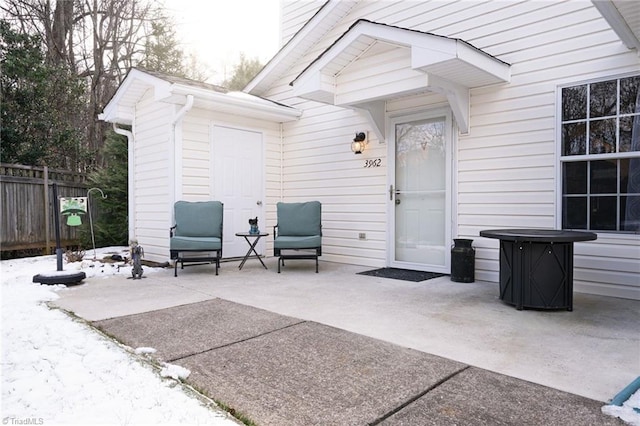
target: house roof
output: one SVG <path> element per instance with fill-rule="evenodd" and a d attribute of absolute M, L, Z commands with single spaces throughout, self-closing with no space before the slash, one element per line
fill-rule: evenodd
<path fill-rule="evenodd" d="M 279 79 L 315 44 L 353 8 L 359 2 L 356 0 L 328 0 L 316 13 L 276 54 L 242 91 L 259 95 L 265 94 L 272 84 Z M 611 26 L 628 48 L 637 50 L 640 56 L 640 2 L 625 0 L 592 0 L 592 2 Z"/>
<path fill-rule="evenodd" d="M 273 83 L 283 77 L 291 68 L 295 64 L 338 23 L 341 19 L 345 17 L 358 2 L 357 0 L 328 0 L 276 54 L 248 84 L 242 91 L 258 95 L 263 95 Z"/>
<path fill-rule="evenodd" d="M 510 65 L 462 40 L 406 28 L 360 19 L 306 67 L 291 83 L 295 95 L 307 99 L 367 111 L 378 138 L 384 140 L 386 136 L 384 118 L 380 113 L 384 108 L 384 101 L 398 97 L 428 91 L 445 95 L 451 107 L 461 132 L 466 133 L 469 128 L 469 89 L 479 87 L 509 82 L 511 77 Z M 380 63 L 395 64 L 391 67 L 378 68 Z"/>
<path fill-rule="evenodd" d="M 640 2 L 636 1 L 622 0 L 592 0 L 593 4 L 607 21 L 623 42 L 629 49 L 635 49 L 640 56 Z"/>
<path fill-rule="evenodd" d="M 277 102 L 243 92 L 234 92 L 220 86 L 154 71 L 145 70 L 138 68 L 131 68 L 113 96 L 99 116 L 101 120 L 114 123 L 129 125 L 133 123 L 136 104 L 145 96 L 149 95 L 156 101 L 180 105 L 186 104 L 187 96 L 192 95 L 194 99 L 194 106 L 208 110 L 232 113 L 238 115 L 280 122 L 295 120 L 301 115 L 301 111 Z"/>
<path fill-rule="evenodd" d="M 222 86 L 199 81 L 187 78 L 177 76 L 166 73 L 140 68 L 131 68 L 142 71 L 145 73 L 158 78 L 165 81 L 175 84 L 181 84 L 183 85 L 197 87 L 210 90 L 221 93 L 226 93 L 230 91 Z"/>
<path fill-rule="evenodd" d="M 412 70 L 429 75 L 429 83 L 406 90 L 405 94 L 419 90 L 440 92 L 448 98 L 462 132 L 468 132 L 469 88 L 510 81 L 510 65 L 476 48 L 463 40 L 450 38 L 406 28 L 402 28 L 361 19 L 356 22 L 328 48 L 308 65 L 291 83 L 297 96 L 322 102 L 351 107 L 357 109 L 364 109 L 373 125 L 377 135 L 383 141 L 385 137 L 380 96 L 353 102 L 336 102 L 336 92 L 337 76 L 375 45 L 380 46 L 385 43 L 411 51 Z M 352 10 L 358 0 L 328 0 L 305 25 L 301 28 L 244 89 L 244 92 L 261 95 L 265 94 L 273 84 L 283 78 L 297 62 Z"/>
<path fill-rule="evenodd" d="M 463 40 L 439 35 L 432 33 L 375 22 L 365 19 L 359 19 L 301 72 L 289 85 L 295 85 L 296 81 L 312 71 L 322 68 L 327 70 L 329 74 L 336 75 L 371 48 L 378 41 L 416 49 L 425 49 L 428 54 L 430 58 L 413 58 L 412 67 L 444 75 L 452 81 L 465 81 L 472 87 L 504 82 L 509 80 L 509 64 L 477 48 Z M 464 70 L 465 67 L 475 67 L 479 72 L 474 75 L 475 81 L 469 83 L 470 69 Z M 489 69 L 493 61 L 494 69 Z"/>

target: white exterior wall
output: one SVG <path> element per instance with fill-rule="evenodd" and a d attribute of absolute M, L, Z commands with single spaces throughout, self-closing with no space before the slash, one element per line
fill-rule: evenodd
<path fill-rule="evenodd" d="M 558 85 L 582 82 L 589 79 L 615 76 L 640 69 L 640 61 L 636 52 L 626 49 L 590 2 L 566 3 L 530 11 L 531 23 L 525 26 L 517 20 L 501 21 L 500 34 L 493 34 L 491 23 L 485 36 L 474 29 L 456 35 L 512 64 L 512 82 L 504 87 L 473 90 L 471 94 L 471 133 L 460 136 L 458 152 L 458 233 L 465 236 L 477 236 L 481 229 L 509 227 L 560 227 L 561 206 L 558 197 L 560 191 L 558 154 L 559 138 L 556 106 Z M 575 244 L 575 267 L 574 284 L 577 291 L 640 299 L 640 236 L 598 232 L 598 241 Z M 478 279 L 498 281 L 498 241 L 476 238 L 476 267 Z"/>
<path fill-rule="evenodd" d="M 280 45 L 282 46 L 288 42 L 295 34 L 317 11 L 327 0 L 306 0 L 302 1 L 298 0 L 281 0 L 280 34 Z"/>
<path fill-rule="evenodd" d="M 386 157 L 386 147 L 379 144 L 372 132 L 369 132 L 370 141 L 368 149 L 361 155 L 355 156 L 350 147 L 356 131 L 371 130 L 363 116 L 336 107 L 309 102 L 296 107 L 304 107 L 304 114 L 300 123 L 286 124 L 283 169 L 284 177 L 283 192 L 284 200 L 290 202 L 317 200 L 322 203 L 323 215 L 323 259 L 333 261 L 374 266 L 382 266 L 385 260 L 386 198 L 386 160 L 381 168 L 363 168 L 365 159 Z M 367 234 L 367 240 L 359 240 L 358 235 L 361 231 Z"/>
<path fill-rule="evenodd" d="M 170 204 L 173 188 L 173 176 L 172 172 L 173 152 L 171 147 L 172 129 L 171 123 L 174 112 L 173 105 L 155 102 L 147 97 L 136 107 L 136 119 L 133 126 L 134 142 L 134 174 L 134 197 L 130 197 L 130 202 L 134 202 L 134 236 L 145 251 L 145 258 L 155 261 L 166 261 L 168 257 L 168 247 L 169 229 L 171 221 L 171 211 L 166 207 Z"/>
<path fill-rule="evenodd" d="M 181 173 L 182 179 L 177 195 L 181 200 L 192 201 L 207 201 L 213 199 L 213 190 L 210 186 L 211 166 L 211 159 L 210 112 L 195 108 L 186 114 L 182 122 L 182 168 Z"/>
<path fill-rule="evenodd" d="M 283 157 L 284 199 L 290 201 L 317 199 L 323 203 L 323 259 L 372 266 L 384 266 L 386 257 L 387 145 L 379 144 L 363 116 L 352 111 L 294 98 L 288 84 L 314 59 L 360 18 L 462 39 L 512 65 L 512 81 L 508 84 L 471 90 L 470 134 L 458 136 L 454 143 L 454 237 L 475 239 L 477 279 L 498 282 L 498 241 L 478 237 L 481 229 L 512 227 L 537 227 L 554 228 L 559 225 L 557 195 L 560 189 L 557 177 L 556 92 L 558 85 L 640 70 L 640 61 L 636 52 L 626 49 L 589 1 L 508 3 L 504 2 L 473 3 L 469 2 L 366 2 L 361 3 L 281 80 L 266 95 L 272 98 L 305 111 L 299 122 L 285 124 Z M 640 299 L 640 236 L 600 233 L 598 241 L 575 244 L 575 285 L 577 290 Z M 412 97 L 387 102 L 387 112 L 416 111 L 428 104 L 443 101 L 437 97 Z M 369 130 L 370 145 L 363 155 L 356 156 L 350 151 L 349 144 L 356 130 Z M 364 159 L 382 158 L 382 168 L 364 169 Z M 357 240 L 359 231 L 367 234 L 367 240 Z"/>
<path fill-rule="evenodd" d="M 261 227 L 268 231 L 276 224 L 275 203 L 281 199 L 281 171 L 280 166 L 281 146 L 280 123 L 273 122 L 208 111 L 204 109 L 194 108 L 185 115 L 182 125 L 182 141 L 183 149 L 181 195 L 181 199 L 191 201 L 221 200 L 219 194 L 214 193 L 215 186 L 213 181 L 216 177 L 217 171 L 212 169 L 212 154 L 211 150 L 212 142 L 211 131 L 213 125 L 219 125 L 262 133 L 264 142 L 263 163 L 266 167 L 264 173 L 265 217 L 260 218 Z M 273 238 L 265 239 L 267 252 L 272 254 Z M 166 256 L 168 256 L 168 238 L 167 243 Z"/>

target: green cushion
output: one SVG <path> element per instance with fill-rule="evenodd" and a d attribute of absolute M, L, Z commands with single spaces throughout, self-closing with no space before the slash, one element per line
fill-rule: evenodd
<path fill-rule="evenodd" d="M 277 216 L 278 236 L 321 236 L 321 203 L 317 201 L 311 201 L 300 203 L 277 203 Z"/>
<path fill-rule="evenodd" d="M 195 202 L 179 201 L 174 204 L 175 214 L 175 222 L 176 226 L 174 236 L 191 237 L 222 237 L 223 205 L 220 201 Z"/>
<path fill-rule="evenodd" d="M 274 248 L 279 249 L 293 249 L 316 248 L 321 247 L 321 236 L 282 236 L 278 235 L 274 240 Z"/>
<path fill-rule="evenodd" d="M 179 251 L 209 251 L 220 250 L 222 247 L 222 242 L 221 238 L 215 237 L 189 237 L 175 236 L 170 239 L 170 250 Z"/>

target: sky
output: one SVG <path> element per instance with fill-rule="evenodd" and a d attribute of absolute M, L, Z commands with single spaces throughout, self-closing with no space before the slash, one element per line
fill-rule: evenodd
<path fill-rule="evenodd" d="M 230 76 L 241 52 L 249 59 L 257 58 L 264 64 L 273 57 L 279 48 L 280 8 L 280 0 L 164 0 L 165 8 L 175 20 L 177 37 L 182 41 L 186 50 L 195 53 L 199 62 L 206 64 L 210 77 L 207 81 L 213 83 L 221 83 L 225 78 Z"/>

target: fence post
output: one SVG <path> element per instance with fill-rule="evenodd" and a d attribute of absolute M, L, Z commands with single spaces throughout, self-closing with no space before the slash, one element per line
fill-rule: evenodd
<path fill-rule="evenodd" d="M 46 241 L 45 252 L 44 254 L 50 254 L 50 221 L 49 210 L 50 212 L 49 203 L 49 194 L 48 189 L 49 185 L 48 180 L 48 167 L 44 165 L 44 192 L 45 224 L 45 237 Z"/>

